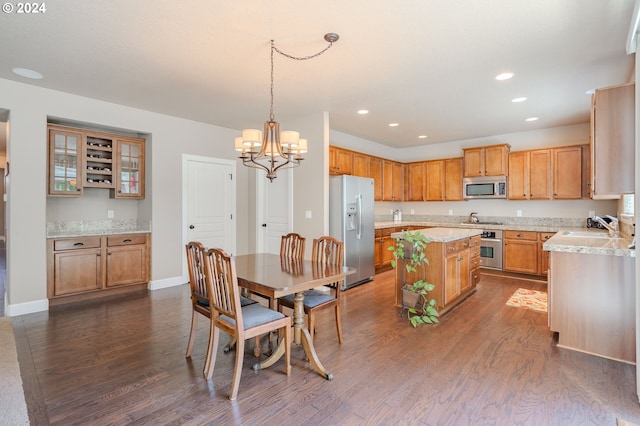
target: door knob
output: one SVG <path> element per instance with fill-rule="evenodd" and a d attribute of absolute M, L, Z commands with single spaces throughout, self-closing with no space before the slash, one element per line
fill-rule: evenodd
<path fill-rule="evenodd" d="M 262 227 L 267 227 L 267 225 L 268 224 L 264 223 L 263 222 Z"/>
<path fill-rule="evenodd" d="M 189 229 L 193 229 L 196 227 L 194 225 L 190 225 L 189 228 Z"/>

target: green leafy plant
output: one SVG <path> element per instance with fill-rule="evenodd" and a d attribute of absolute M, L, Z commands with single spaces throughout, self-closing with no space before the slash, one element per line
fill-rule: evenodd
<path fill-rule="evenodd" d="M 392 267 L 396 268 L 400 260 L 404 262 L 404 267 L 407 273 L 415 272 L 420 268 L 424 269 L 429 263 L 424 251 L 429 242 L 428 238 L 419 232 L 403 231 L 402 237 L 396 240 L 396 245 L 388 248 L 393 252 L 394 258 L 391 263 Z M 421 308 L 420 313 L 415 307 L 417 303 L 408 308 L 408 317 L 412 326 L 416 327 L 421 324 L 435 324 L 439 322 L 438 318 L 439 314 L 436 308 L 436 299 L 428 299 L 428 293 L 434 289 L 435 285 L 422 280 L 418 280 L 411 284 L 404 283 L 403 292 L 408 291 L 415 294 L 420 302 Z"/>

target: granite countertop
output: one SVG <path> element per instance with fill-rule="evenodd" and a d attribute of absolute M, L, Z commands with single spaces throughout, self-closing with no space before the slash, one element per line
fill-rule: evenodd
<path fill-rule="evenodd" d="M 436 227 L 432 228 L 417 229 L 411 232 L 419 232 L 428 238 L 431 242 L 449 242 L 477 235 L 481 235 L 482 231 L 481 229 L 471 229 L 444 227 Z M 391 234 L 391 237 L 396 238 L 402 238 L 402 232 L 396 232 Z"/>
<path fill-rule="evenodd" d="M 534 225 L 524 224 L 488 223 L 471 223 L 461 222 L 457 223 L 453 222 L 427 221 L 383 221 L 379 222 L 375 222 L 375 229 L 382 229 L 392 227 L 414 226 L 437 227 L 458 228 L 467 229 L 490 230 L 513 230 L 524 231 L 547 232 L 557 232 L 560 230 L 576 228 L 574 227 L 567 227 L 550 224 L 538 224 Z"/>
<path fill-rule="evenodd" d="M 543 249 L 549 251 L 580 253 L 616 256 L 635 257 L 635 249 L 630 249 L 629 246 L 633 241 L 628 238 L 610 238 L 607 231 L 593 230 L 586 230 L 582 228 L 577 228 L 572 230 L 563 230 L 557 233 L 543 244 Z M 578 233 L 578 236 L 565 235 L 572 232 Z M 593 233 L 593 237 L 588 235 Z"/>
<path fill-rule="evenodd" d="M 135 219 L 125 220 L 110 219 L 108 220 L 86 221 L 73 221 L 51 222 L 47 222 L 47 238 L 56 238 L 77 237 L 110 235 L 144 233 L 151 233 L 151 221 Z"/>

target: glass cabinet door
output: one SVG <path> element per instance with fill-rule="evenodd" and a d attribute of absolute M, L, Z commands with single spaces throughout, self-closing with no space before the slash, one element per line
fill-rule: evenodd
<path fill-rule="evenodd" d="M 144 198 L 144 141 L 136 141 L 120 139 L 117 142 L 118 169 L 116 177 L 117 177 L 115 198 Z"/>
<path fill-rule="evenodd" d="M 82 178 L 81 174 L 83 134 L 58 129 L 49 129 L 49 195 L 82 196 Z"/>

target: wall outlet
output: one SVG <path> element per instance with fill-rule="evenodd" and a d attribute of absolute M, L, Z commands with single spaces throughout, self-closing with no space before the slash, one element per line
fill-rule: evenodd
<path fill-rule="evenodd" d="M 107 218 L 111 219 L 114 218 L 114 211 L 112 210 L 108 210 L 107 213 Z"/>
<path fill-rule="evenodd" d="M 451 209 L 448 210 L 448 215 L 451 215 L 449 216 L 453 215 L 453 210 Z"/>
<path fill-rule="evenodd" d="M 522 215 L 522 210 L 518 210 L 517 209 L 516 214 L 517 217 L 521 217 Z"/>
<path fill-rule="evenodd" d="M 312 211 L 310 210 L 306 210 L 305 213 L 305 219 L 311 219 L 312 217 Z"/>
<path fill-rule="evenodd" d="M 588 213 L 588 217 L 591 218 L 595 216 L 595 211 L 590 210 Z"/>
<path fill-rule="evenodd" d="M 410 209 L 410 214 L 413 215 L 415 214 L 415 209 Z"/>

